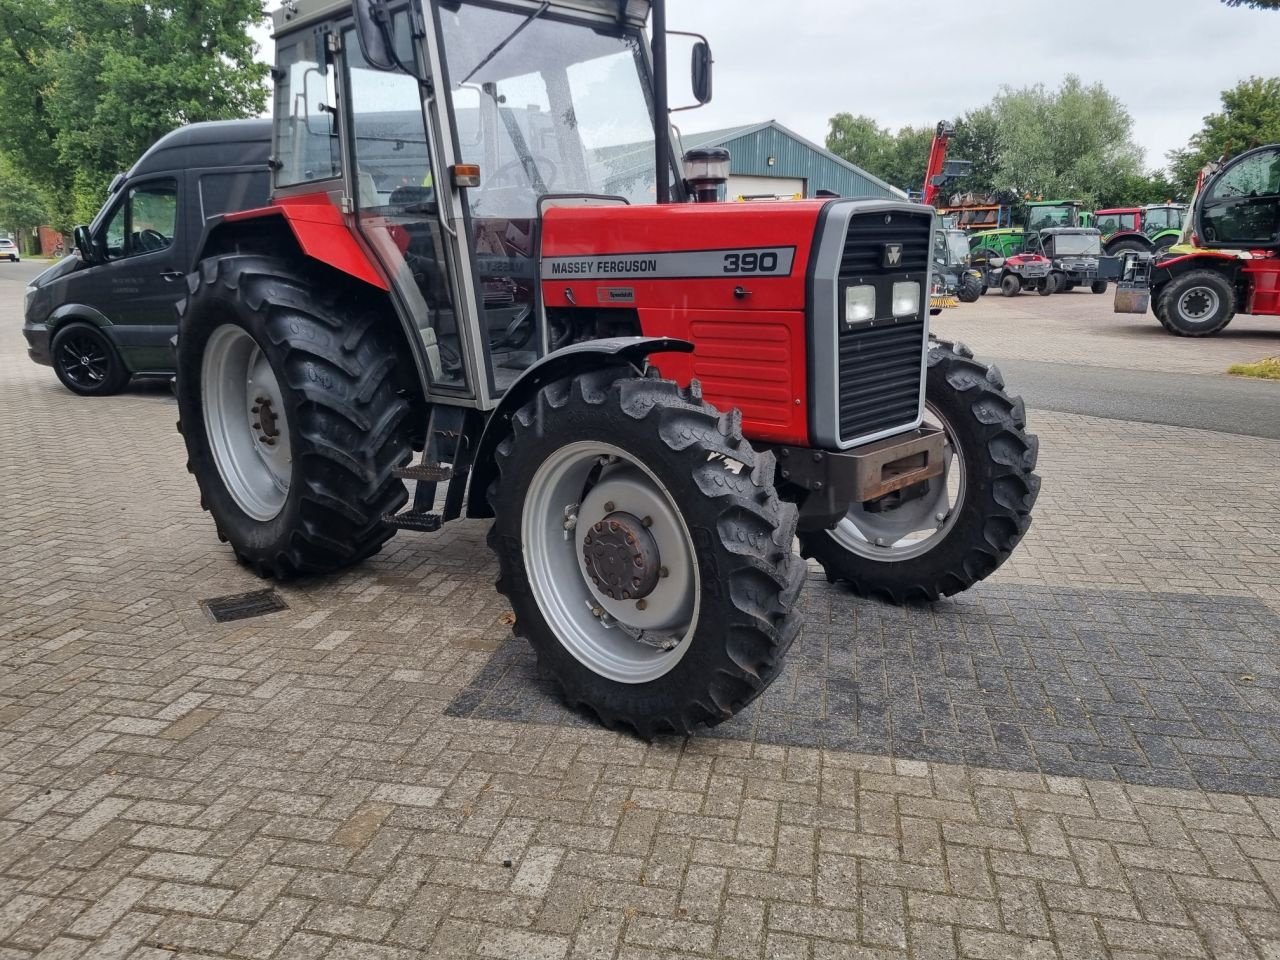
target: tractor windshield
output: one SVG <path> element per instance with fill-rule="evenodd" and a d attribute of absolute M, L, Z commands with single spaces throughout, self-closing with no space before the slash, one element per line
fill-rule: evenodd
<path fill-rule="evenodd" d="M 946 231 L 942 233 L 947 253 L 947 265 L 959 266 L 967 263 L 969 255 L 969 242 L 965 233 L 958 231 Z"/>
<path fill-rule="evenodd" d="M 468 192 L 473 216 L 525 218 L 535 216 L 538 196 L 549 193 L 590 193 L 622 196 L 633 203 L 654 202 L 656 195 L 653 116 L 641 37 L 620 27 L 606 29 L 563 20 L 475 4 L 464 4 L 441 10 L 441 26 L 462 160 L 482 167 L 482 186 Z"/>
<path fill-rule="evenodd" d="M 1076 225 L 1076 209 L 1073 205 L 1065 204 L 1033 206 L 1028 208 L 1028 230 L 1033 231 L 1059 227 Z"/>

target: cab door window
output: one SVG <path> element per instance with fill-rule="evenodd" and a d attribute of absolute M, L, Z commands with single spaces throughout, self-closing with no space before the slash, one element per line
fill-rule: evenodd
<path fill-rule="evenodd" d="M 172 246 L 177 231 L 177 184 L 175 179 L 162 179 L 131 188 L 115 210 L 102 231 L 101 242 L 106 259 L 115 260 L 162 251 Z"/>
<path fill-rule="evenodd" d="M 1212 184 L 1201 203 L 1201 223 L 1203 236 L 1211 245 L 1244 244 L 1272 245 L 1280 234 L 1280 148 L 1264 148 L 1239 160 Z"/>

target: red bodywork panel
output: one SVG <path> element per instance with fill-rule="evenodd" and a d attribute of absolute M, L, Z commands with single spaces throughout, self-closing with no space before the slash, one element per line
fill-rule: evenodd
<path fill-rule="evenodd" d="M 1280 316 L 1280 258 L 1272 256 L 1244 261 L 1241 270 L 1242 274 L 1249 277 L 1249 298 L 1242 311 L 1249 314 L 1264 316 Z"/>
<path fill-rule="evenodd" d="M 281 216 L 290 227 L 303 251 L 310 257 L 385 291 L 390 289 L 390 285 L 375 261 L 362 249 L 344 216 L 324 192 L 278 199 L 266 207 L 226 214 L 223 222 L 233 222 L 273 216 Z"/>
<path fill-rule="evenodd" d="M 682 338 L 696 344 L 694 354 L 658 354 L 653 361 L 663 375 L 685 384 L 696 377 L 707 401 L 722 409 L 740 408 L 748 437 L 807 446 L 809 434 L 807 412 L 806 275 L 819 212 L 827 201 L 800 201 L 774 204 L 706 204 L 551 208 L 544 215 L 542 243 L 542 290 L 545 307 L 624 308 L 637 311 L 643 335 Z M 647 259 L 660 254 L 695 255 L 699 276 L 610 276 L 550 275 L 549 258 L 579 258 L 583 266 L 606 270 L 613 264 L 650 263 L 659 274 L 672 262 Z M 792 251 L 789 273 L 772 276 L 745 276 L 726 272 L 726 258 L 750 248 Z"/>

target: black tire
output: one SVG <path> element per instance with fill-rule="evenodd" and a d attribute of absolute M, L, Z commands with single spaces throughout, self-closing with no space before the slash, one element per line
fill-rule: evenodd
<path fill-rule="evenodd" d="M 111 341 L 96 327 L 87 323 L 74 322 L 61 327 L 54 336 L 51 346 L 52 361 L 55 373 L 60 381 L 68 390 L 83 396 L 105 396 L 117 393 L 129 383 L 131 374 Z"/>
<path fill-rule="evenodd" d="M 1169 248 L 1178 243 L 1180 238 L 1176 236 L 1170 235 L 1158 239 L 1154 241 L 1154 255 L 1158 256 L 1164 254 Z"/>
<path fill-rule="evenodd" d="M 1141 254 L 1150 254 L 1152 251 L 1152 247 L 1140 241 L 1130 239 L 1117 241 L 1106 248 L 1107 255 L 1111 256 L 1122 257 L 1126 252 L 1130 251 Z"/>
<path fill-rule="evenodd" d="M 378 316 L 361 307 L 332 275 L 307 265 L 261 255 L 231 255 L 204 261 L 188 279 L 190 297 L 179 306 L 176 394 L 189 464 L 201 491 L 201 503 L 213 516 L 220 539 L 230 542 L 237 559 L 261 576 L 279 579 L 337 571 L 373 555 L 396 532 L 382 520 L 407 501 L 406 487 L 391 471 L 411 459 L 407 403 L 394 380 L 399 357 Z M 221 476 L 208 436 L 202 401 L 202 362 L 212 332 L 227 324 L 247 331 L 265 356 L 280 386 L 282 415 L 288 426 L 292 450 L 291 477 L 283 505 L 273 518 L 258 521 L 243 510 Z"/>
<path fill-rule="evenodd" d="M 1022 280 L 1015 274 L 1011 273 L 1007 273 L 1002 277 L 1000 285 L 1002 295 L 1006 297 L 1014 297 L 1020 295 L 1022 288 Z"/>
<path fill-rule="evenodd" d="M 1077 282 L 1073 281 L 1067 280 L 1063 288 L 1062 292 L 1071 292 L 1075 290 L 1078 286 Z"/>
<path fill-rule="evenodd" d="M 958 295 L 961 302 L 969 303 L 976 302 L 983 292 L 985 286 L 981 280 L 974 276 L 966 274 L 961 277 Z"/>
<path fill-rule="evenodd" d="M 954 526 L 926 553 L 909 559 L 878 562 L 845 549 L 828 531 L 800 533 L 802 555 L 818 560 L 830 581 L 847 583 L 858 595 L 872 596 L 894 603 L 931 601 L 963 591 L 991 574 L 1005 561 L 1028 529 L 1041 481 L 1034 471 L 1038 454 L 1038 438 L 1027 432 L 1024 402 L 1007 394 L 998 370 L 975 361 L 970 351 L 958 344 L 935 343 L 928 354 L 927 399 L 950 423 L 965 466 L 966 493 Z"/>
<path fill-rule="evenodd" d="M 626 726 L 646 739 L 662 734 L 686 735 L 699 724 L 717 724 L 739 711 L 772 683 L 801 624 L 796 604 L 807 566 L 792 551 L 798 510 L 779 499 L 774 488 L 775 461 L 772 452 L 757 452 L 742 436 L 738 413 L 723 414 L 702 401 L 700 391 L 662 380 L 637 377 L 633 369 L 595 370 L 547 385 L 513 416 L 513 431 L 496 449 L 497 476 L 488 495 L 496 516 L 488 537 L 499 563 L 498 590 L 510 600 L 516 619 L 512 630 L 532 645 L 542 675 L 556 685 L 568 705 L 590 711 L 607 727 Z M 678 507 L 694 547 L 701 602 L 689 646 L 676 664 L 656 679 L 630 684 L 606 677 L 581 661 L 559 638 L 535 595 L 526 565 L 522 524 L 525 505 L 539 468 L 556 452 L 577 441 L 620 444 L 658 478 Z"/>
<path fill-rule="evenodd" d="M 1096 280 L 1091 283 L 1090 289 L 1093 294 L 1097 295 L 1106 294 L 1109 287 L 1108 281 L 1102 280 Z"/>
<path fill-rule="evenodd" d="M 1055 292 L 1056 284 L 1052 275 L 1051 275 L 1039 281 L 1036 286 L 1036 291 L 1039 296 L 1046 297 L 1051 295 Z"/>
<path fill-rule="evenodd" d="M 1189 271 L 1165 283 L 1160 291 L 1158 317 L 1165 328 L 1177 336 L 1198 337 L 1213 335 L 1225 328 L 1234 317 L 1236 306 L 1235 290 L 1230 280 L 1216 270 L 1203 269 Z M 1203 303 L 1210 310 L 1201 318 L 1194 313 L 1197 303 Z"/>
<path fill-rule="evenodd" d="M 1065 275 L 1059 272 L 1053 272 L 1045 279 L 1051 293 L 1065 292 L 1069 288 L 1068 282 L 1065 278 Z"/>

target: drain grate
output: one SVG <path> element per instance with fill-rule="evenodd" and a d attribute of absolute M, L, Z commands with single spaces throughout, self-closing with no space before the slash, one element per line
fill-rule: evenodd
<path fill-rule="evenodd" d="M 263 590 L 218 597 L 199 602 L 214 623 L 220 623 L 256 617 L 289 609 L 288 605 L 274 589 Z"/>

